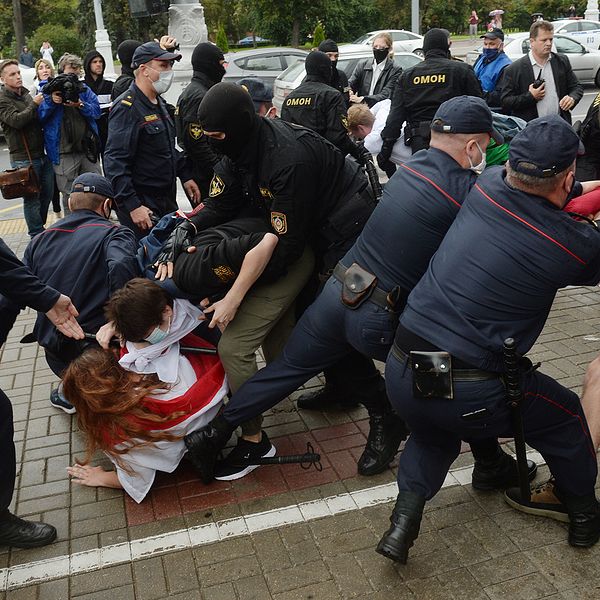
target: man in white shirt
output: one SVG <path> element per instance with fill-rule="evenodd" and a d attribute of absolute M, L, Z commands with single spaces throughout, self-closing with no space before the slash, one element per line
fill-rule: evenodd
<path fill-rule="evenodd" d="M 387 99 L 377 103 L 369 109 L 367 105 L 363 104 L 359 104 L 351 106 L 348 111 L 348 129 L 353 136 L 358 139 L 363 139 L 365 148 L 372 154 L 376 155 L 380 152 L 383 141 L 380 134 L 384 127 L 390 110 L 391 100 Z M 410 147 L 406 146 L 404 142 L 404 133 L 402 132 L 392 149 L 392 153 L 390 158 L 393 163 L 400 164 L 409 159 L 413 155 Z"/>

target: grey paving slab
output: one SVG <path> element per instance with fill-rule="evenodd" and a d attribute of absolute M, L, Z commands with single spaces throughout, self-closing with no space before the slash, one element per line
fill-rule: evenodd
<path fill-rule="evenodd" d="M 600 599 L 600 548 L 579 551 L 566 544 L 566 525 L 517 513 L 506 506 L 499 494 L 480 493 L 468 486 L 443 489 L 427 506 L 421 530 L 406 566 L 397 565 L 376 554 L 373 547 L 387 526 L 391 504 L 385 504 L 214 543 L 64 577 L 0 593 L 0 599 L 67 600 L 73 598 L 123 600 L 185 599 L 269 600 L 357 598 L 374 599 L 462 599 L 477 600 L 559 598 L 563 600 Z M 0 569 L 124 543 L 177 530 L 341 494 L 394 481 L 393 469 L 371 479 L 356 477 L 270 497 L 260 498 L 136 526 L 128 526 L 122 491 L 70 486 L 64 468 L 85 453 L 85 442 L 77 430 L 76 419 L 51 408 L 47 398 L 58 380 L 47 367 L 42 352 L 34 345 L 22 346 L 17 339 L 32 327 L 36 313 L 24 310 L 0 355 L 0 384 L 13 401 L 19 456 L 22 460 L 14 504 L 20 514 L 45 519 L 59 527 L 58 543 L 42 549 L 9 551 L 0 547 Z M 543 371 L 556 377 L 563 383 L 579 391 L 587 363 L 600 353 L 600 304 L 597 289 L 577 288 L 560 291 L 545 329 L 531 353 L 532 359 L 543 361 Z M 298 392 L 266 416 L 265 426 L 272 436 L 366 419 L 364 408 L 334 412 L 296 411 L 294 400 Z M 465 451 L 454 464 L 455 469 L 472 464 L 472 455 Z M 17 249 L 24 249 L 24 235 L 5 238 Z M 308 382 L 306 389 L 322 385 L 322 376 Z M 547 470 L 540 469 L 539 481 L 547 475 Z"/>

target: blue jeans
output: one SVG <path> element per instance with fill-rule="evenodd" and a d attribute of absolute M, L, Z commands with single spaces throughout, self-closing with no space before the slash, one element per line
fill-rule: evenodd
<path fill-rule="evenodd" d="M 44 230 L 44 225 L 46 221 L 48 209 L 52 199 L 54 188 L 54 173 L 51 161 L 45 156 L 39 158 L 33 159 L 33 166 L 39 181 L 40 187 L 40 193 L 32 196 L 24 197 L 23 207 L 24 217 L 28 227 L 28 233 L 31 238 Z M 20 168 L 29 166 L 29 160 L 16 160 L 11 162 L 12 168 Z"/>

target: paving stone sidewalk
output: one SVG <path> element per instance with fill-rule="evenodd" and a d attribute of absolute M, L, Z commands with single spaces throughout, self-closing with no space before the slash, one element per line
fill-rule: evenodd
<path fill-rule="evenodd" d="M 398 566 L 374 553 L 374 547 L 388 524 L 391 502 L 359 503 L 359 497 L 393 489 L 394 468 L 374 478 L 357 477 L 354 464 L 366 437 L 366 413 L 361 409 L 328 413 L 297 411 L 292 397 L 268 414 L 265 427 L 281 452 L 299 451 L 308 440 L 323 454 L 323 472 L 301 471 L 298 466 L 264 467 L 238 482 L 202 486 L 185 464 L 173 474 L 159 478 L 149 498 L 138 506 L 117 490 L 85 488 L 69 484 L 64 468 L 84 452 L 75 419 L 51 407 L 47 397 L 57 382 L 36 345 L 21 345 L 18 340 L 33 327 L 35 313 L 24 310 L 0 356 L 0 385 L 13 402 L 19 472 L 12 508 L 20 515 L 53 523 L 60 533 L 56 544 L 35 551 L 0 549 L 0 599 L 76 599 L 145 600 L 169 598 L 219 600 L 247 599 L 268 600 L 360 598 L 384 599 L 600 599 L 600 547 L 580 551 L 567 546 L 565 524 L 523 515 L 508 508 L 499 495 L 475 492 L 467 482 L 471 455 L 464 451 L 453 466 L 454 475 L 427 508 L 421 532 L 406 566 Z M 600 307 L 596 288 L 573 288 L 560 291 L 547 324 L 530 358 L 543 361 L 543 371 L 579 392 L 586 365 L 600 352 Z M 21 256 L 28 239 L 20 225 L 5 221 L 0 228 L 3 239 Z M 21 586 L 13 574 L 26 572 L 47 574 L 32 584 Z M 167 539 L 183 535 L 187 542 L 173 550 L 157 546 L 156 540 Z M 199 539 L 202 532 L 219 530 L 218 536 Z M 286 524 L 266 528 L 266 518 Z M 133 550 L 153 545 L 152 555 Z M 328 517 L 313 511 L 328 505 Z M 542 482 L 548 473 L 544 466 L 537 479 Z M 301 515 L 285 521 L 285 513 Z"/>

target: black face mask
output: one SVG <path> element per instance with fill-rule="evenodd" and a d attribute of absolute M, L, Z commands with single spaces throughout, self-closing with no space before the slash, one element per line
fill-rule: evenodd
<path fill-rule="evenodd" d="M 375 61 L 379 64 L 387 58 L 389 54 L 389 49 L 385 48 L 387 49 L 373 49 L 373 53 Z"/>

